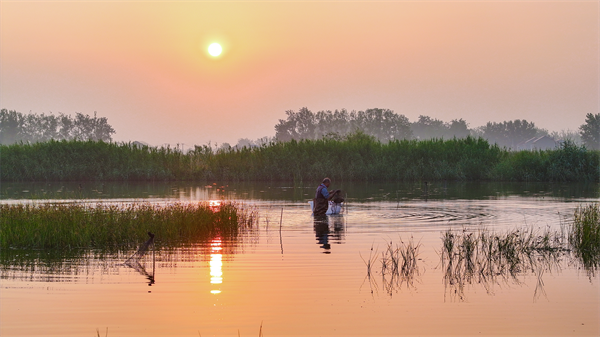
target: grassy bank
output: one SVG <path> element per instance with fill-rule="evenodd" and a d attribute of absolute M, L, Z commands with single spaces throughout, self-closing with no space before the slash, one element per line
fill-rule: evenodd
<path fill-rule="evenodd" d="M 363 134 L 355 134 L 341 139 L 332 138 L 272 143 L 252 148 L 214 150 L 206 145 L 185 153 L 169 148 L 136 147 L 130 144 L 95 142 L 66 141 L 29 144 L 0 145 L 0 180 L 5 181 L 78 181 L 101 180 L 110 181 L 175 180 L 270 181 L 317 181 L 328 175 L 338 181 L 438 181 L 443 180 L 466 181 L 599 181 L 600 153 L 567 143 L 557 150 L 509 152 L 481 139 L 470 138 L 445 140 L 401 140 L 383 143 Z"/>
<path fill-rule="evenodd" d="M 135 247 L 148 238 L 147 232 L 155 233 L 157 242 L 166 244 L 188 242 L 205 239 L 217 234 L 228 236 L 236 235 L 240 227 L 253 226 L 257 214 L 243 209 L 233 203 L 226 203 L 217 207 L 206 204 L 191 203 L 187 204 L 176 203 L 163 206 L 143 203 L 130 205 L 98 204 L 91 206 L 80 204 L 0 205 L 0 247 L 5 248 L 15 247 L 22 248 L 57 248 L 100 247 L 113 246 L 127 248 Z"/>

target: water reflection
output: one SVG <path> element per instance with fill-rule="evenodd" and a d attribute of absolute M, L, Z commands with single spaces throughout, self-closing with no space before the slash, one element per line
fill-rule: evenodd
<path fill-rule="evenodd" d="M 314 186 L 292 185 L 281 183 L 246 182 L 223 184 L 212 183 L 206 184 L 183 182 L 62 182 L 36 183 L 4 182 L 0 185 L 0 199 L 94 199 L 151 198 L 189 200 L 232 199 L 307 201 L 314 195 Z M 346 192 L 347 199 L 352 202 L 377 201 L 399 202 L 407 200 L 440 200 L 455 199 L 484 200 L 501 197 L 516 196 L 542 198 L 581 198 L 596 199 L 600 198 L 600 183 L 521 183 L 499 182 L 458 182 L 436 181 L 430 182 L 426 185 L 420 182 L 376 183 L 378 182 L 363 183 L 339 181 L 339 187 Z"/>
<path fill-rule="evenodd" d="M 138 250 L 100 249 L 42 250 L 20 249 L 0 249 L 0 279 L 40 282 L 83 282 L 88 283 L 107 276 L 117 277 L 131 270 L 144 276 L 149 285 L 155 284 L 156 274 L 163 270 L 182 268 L 197 268 L 199 263 L 205 266 L 209 264 L 210 270 L 211 284 L 218 285 L 222 278 L 222 264 L 224 260 L 233 258 L 241 247 L 250 248 L 258 243 L 258 233 L 253 229 L 244 232 L 233 238 L 218 236 L 209 241 L 165 247 L 157 243 L 148 244 L 144 242 Z"/>
<path fill-rule="evenodd" d="M 222 241 L 220 237 L 217 237 L 210 242 L 210 263 L 209 261 L 210 269 L 210 273 L 211 279 L 210 283 L 218 289 L 212 289 L 211 292 L 213 294 L 217 294 L 221 293 L 219 285 L 223 283 L 223 275 L 222 268 L 223 264 L 222 259 L 223 258 L 222 251 Z"/>
<path fill-rule="evenodd" d="M 332 215 L 314 216 L 314 229 L 318 246 L 323 249 L 323 253 L 327 254 L 331 253 L 331 242 L 339 244 L 343 243 L 345 232 L 345 220 L 344 215 Z"/>
<path fill-rule="evenodd" d="M 374 251 L 372 246 L 367 260 L 363 259 L 367 267 L 367 275 L 364 281 L 368 280 L 372 295 L 379 287 L 377 280 L 373 277 L 375 273 L 380 273 L 384 292 L 391 297 L 395 293 L 401 290 L 404 285 L 408 289 L 416 289 L 416 283 L 419 283 L 421 274 L 425 269 L 419 265 L 420 257 L 419 259 L 421 243 L 415 243 L 412 235 L 409 240 L 405 241 L 401 238 L 396 242 L 390 241 L 380 254 L 378 254 L 378 248 Z M 375 262 L 379 259 L 381 266 L 381 270 L 374 270 Z"/>
<path fill-rule="evenodd" d="M 135 270 L 142 275 L 145 276 L 148 281 L 148 285 L 151 286 L 155 283 L 155 260 L 154 243 L 154 239 L 155 235 L 148 231 L 149 238 L 134 254 L 125 261 L 124 265 L 131 268 Z M 152 250 L 151 254 L 152 258 L 151 267 L 151 273 L 147 272 L 145 265 L 142 263 L 144 258 L 147 254 L 150 248 L 152 246 Z"/>
<path fill-rule="evenodd" d="M 447 231 L 442 235 L 441 261 L 445 291 L 444 299 L 448 295 L 451 300 L 465 301 L 465 289 L 470 286 L 477 285 L 483 286 L 487 293 L 493 295 L 495 286 L 503 284 L 522 285 L 525 277 L 529 275 L 536 275 L 537 281 L 534 296 L 534 300 L 545 294 L 542 276 L 547 272 L 558 272 L 562 270 L 561 262 L 566 258 L 575 261 L 567 247 L 565 236 L 561 233 L 548 231 L 541 233 L 536 232 L 531 229 L 519 229 L 505 233 L 495 233 L 481 230 L 477 233 L 464 231 L 460 232 Z"/>

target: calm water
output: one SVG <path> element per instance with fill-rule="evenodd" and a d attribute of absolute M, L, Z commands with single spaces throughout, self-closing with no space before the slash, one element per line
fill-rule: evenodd
<path fill-rule="evenodd" d="M 404 184 L 338 184 L 334 182 L 331 188 L 341 188 L 347 193 L 348 201 L 344 214 L 329 217 L 326 223 L 314 223 L 307 204 L 317 186 L 288 186 L 272 184 L 225 184 L 193 185 L 160 183 L 150 184 L 1 184 L 0 195 L 2 203 L 59 201 L 110 202 L 190 202 L 221 199 L 237 200 L 246 207 L 257 207 L 260 216 L 259 225 L 232 242 L 218 237 L 188 246 L 168 248 L 148 253 L 135 269 L 123 263 L 133 252 L 72 251 L 65 253 L 41 251 L 1 250 L 0 336 L 96 336 L 98 328 L 100 335 L 117 336 L 198 336 L 227 335 L 258 336 L 260 328 L 265 336 L 296 335 L 316 336 L 379 335 L 600 335 L 600 275 L 585 270 L 577 260 L 568 253 L 536 258 L 525 268 L 512 274 L 449 278 L 439 255 L 442 249 L 442 233 L 449 229 L 476 232 L 483 229 L 498 232 L 521 229 L 560 231 L 569 223 L 576 206 L 599 201 L 598 184 L 466 184 L 462 183 Z M 390 243 L 396 248 L 401 242 L 419 244 L 417 266 L 408 274 L 382 273 L 382 254 Z M 366 262 L 371 254 L 373 267 L 369 278 Z"/>

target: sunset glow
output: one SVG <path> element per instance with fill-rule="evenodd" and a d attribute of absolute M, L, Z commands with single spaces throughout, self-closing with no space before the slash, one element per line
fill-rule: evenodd
<path fill-rule="evenodd" d="M 82 113 L 106 117 L 115 130 L 114 141 L 144 141 L 153 146 L 183 144 L 186 148 L 209 143 L 235 145 L 239 138 L 255 139 L 274 136 L 274 127 L 287 111 L 306 107 L 315 112 L 322 110 L 385 108 L 406 116 L 413 123 L 421 114 L 446 121 L 464 118 L 473 129 L 490 121 L 525 119 L 548 131 L 575 130 L 583 123 L 586 113 L 598 113 L 599 41 L 597 1 L 480 1 L 304 2 L 72 2 L 35 2 L 3 1 L 1 14 L 1 107 L 27 113 Z"/>

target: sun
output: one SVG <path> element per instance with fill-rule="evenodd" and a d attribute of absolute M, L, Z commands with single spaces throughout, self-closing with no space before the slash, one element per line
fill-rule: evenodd
<path fill-rule="evenodd" d="M 214 57 L 218 56 L 221 54 L 222 50 L 222 48 L 220 44 L 218 43 L 213 43 L 209 45 L 208 50 L 209 54 Z"/>

